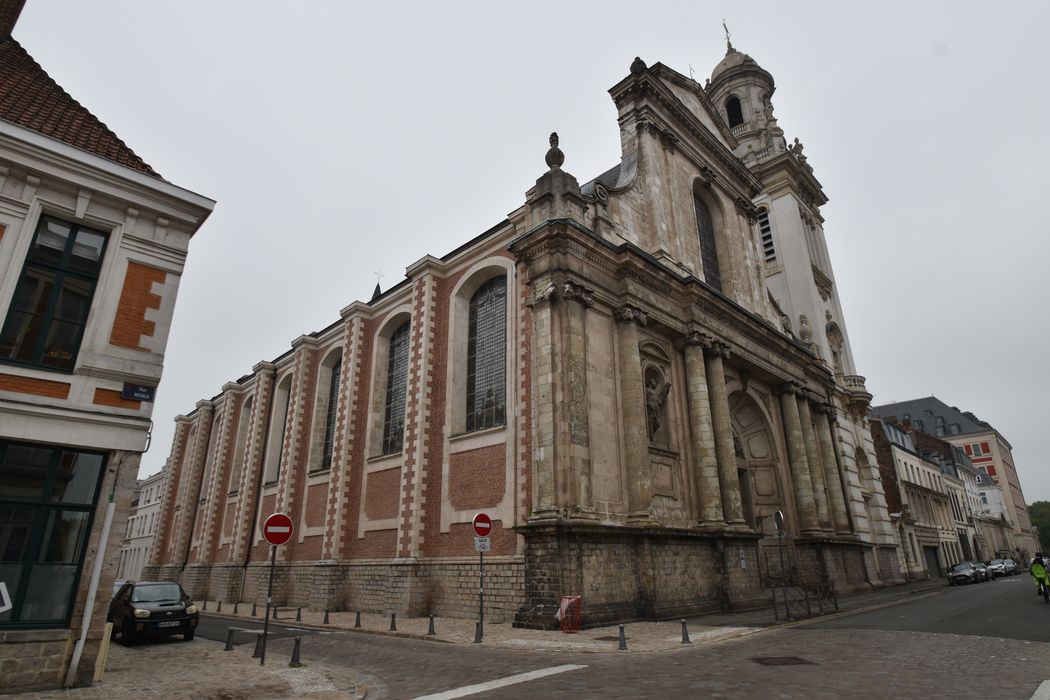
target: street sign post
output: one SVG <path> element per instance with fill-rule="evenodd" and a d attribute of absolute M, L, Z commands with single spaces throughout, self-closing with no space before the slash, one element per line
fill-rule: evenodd
<path fill-rule="evenodd" d="M 477 632 L 475 642 L 480 643 L 483 637 L 483 622 L 484 552 L 490 550 L 490 541 L 489 536 L 493 529 L 492 518 L 487 513 L 477 513 L 472 520 L 472 526 L 475 536 L 475 547 L 479 554 L 479 616 Z"/>
<path fill-rule="evenodd" d="M 267 517 L 262 526 L 262 534 L 265 541 L 271 545 L 271 558 L 266 610 L 260 658 L 260 665 L 265 665 L 266 645 L 268 634 L 268 627 L 272 598 L 272 592 L 277 546 L 286 544 L 292 538 L 293 526 L 291 518 L 283 513 L 274 513 Z"/>

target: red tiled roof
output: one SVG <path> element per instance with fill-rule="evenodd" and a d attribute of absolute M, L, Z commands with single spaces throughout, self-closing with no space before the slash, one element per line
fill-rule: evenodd
<path fill-rule="evenodd" d="M 16 40 L 9 36 L 0 41 L 0 119 L 66 143 L 142 173 L 159 178 L 158 174 L 126 145 L 106 126 L 60 87 L 26 51 Z"/>

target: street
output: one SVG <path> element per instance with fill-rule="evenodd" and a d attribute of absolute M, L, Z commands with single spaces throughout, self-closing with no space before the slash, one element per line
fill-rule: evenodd
<path fill-rule="evenodd" d="M 960 686 L 977 697 L 1029 699 L 1050 671 L 1050 607 L 1037 597 L 1027 575 L 968 586 L 938 588 L 906 602 L 865 612 L 772 629 L 729 641 L 650 653 L 588 653 L 440 643 L 337 631 L 313 634 L 279 622 L 270 645 L 278 664 L 290 654 L 293 636 L 302 635 L 302 660 L 352 670 L 361 678 L 369 698 L 413 698 L 442 693 L 441 697 L 522 698 L 571 695 L 575 697 L 632 698 L 662 695 L 722 698 L 957 697 Z M 203 621 L 198 635 L 224 642 L 227 620 Z M 490 685 L 520 674 L 525 675 L 504 686 Z"/>

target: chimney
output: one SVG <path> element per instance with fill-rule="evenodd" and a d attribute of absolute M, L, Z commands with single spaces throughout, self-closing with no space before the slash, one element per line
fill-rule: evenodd
<path fill-rule="evenodd" d="M 18 19 L 26 0 L 0 0 L 0 40 L 4 40 L 10 36 Z"/>

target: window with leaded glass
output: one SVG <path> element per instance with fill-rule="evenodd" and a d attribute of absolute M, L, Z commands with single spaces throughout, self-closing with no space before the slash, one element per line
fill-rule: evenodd
<path fill-rule="evenodd" d="M 0 336 L 0 360 L 61 370 L 73 370 L 99 274 L 106 238 L 106 234 L 45 215 L 38 224 Z"/>
<path fill-rule="evenodd" d="M 341 372 L 341 357 L 331 366 L 331 378 L 328 390 L 328 396 L 321 466 L 321 470 L 329 470 L 331 466 L 334 448 L 334 439 L 338 406 L 340 376 Z"/>
<path fill-rule="evenodd" d="M 694 201 L 700 246 L 701 260 L 705 282 L 721 293 L 722 290 L 713 222 L 710 210 L 700 195 L 694 193 Z"/>
<path fill-rule="evenodd" d="M 506 318 L 507 286 L 505 277 L 496 277 L 483 284 L 470 299 L 467 356 L 467 391 L 466 428 L 468 432 L 505 424 L 506 384 Z"/>
<path fill-rule="evenodd" d="M 0 613 L 0 627 L 62 627 L 68 623 L 89 537 L 105 462 L 105 455 L 46 445 L 0 441 L 0 580 L 6 587 L 12 607 Z"/>
<path fill-rule="evenodd" d="M 410 336 L 410 322 L 406 322 L 396 329 L 390 338 L 388 355 L 383 430 L 383 454 L 399 453 L 403 448 Z"/>

